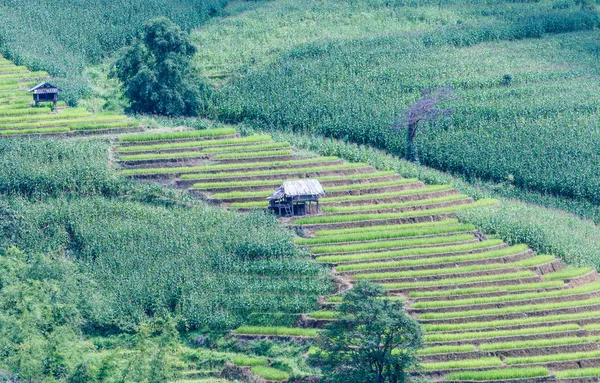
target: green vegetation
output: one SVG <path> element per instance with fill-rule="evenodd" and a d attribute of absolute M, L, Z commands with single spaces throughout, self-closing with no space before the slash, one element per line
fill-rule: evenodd
<path fill-rule="evenodd" d="M 207 147 L 219 146 L 236 145 L 270 142 L 271 140 L 270 136 L 266 135 L 255 135 L 246 137 L 226 139 L 220 139 L 201 141 L 180 142 L 148 145 L 122 146 L 116 148 L 115 152 L 126 152 L 149 151 L 155 151 L 173 149 L 180 149 L 198 147 L 202 148 Z"/>
<path fill-rule="evenodd" d="M 485 264 L 459 267 L 418 270 L 414 270 L 397 272 L 384 272 L 360 274 L 353 274 L 351 279 L 360 280 L 389 279 L 396 278 L 407 278 L 436 275 L 445 275 L 450 274 L 454 275 L 476 271 L 502 269 L 516 267 L 523 267 L 523 265 L 531 265 L 530 259 L 526 259 L 527 262 L 520 261 L 511 263 Z M 446 301 L 416 302 L 410 306 L 416 308 L 447 307 L 454 306 L 478 304 L 477 298 L 472 299 Z M 539 264 L 543 264 L 556 259 L 552 256 L 539 256 L 531 258 Z M 585 285 L 577 287 L 582 289 L 577 291 L 593 291 L 600 290 L 600 283 L 593 286 Z M 538 297 L 533 294 L 526 294 L 532 296 L 530 299 Z M 492 302 L 496 302 L 492 299 L 498 297 L 487 298 Z M 485 298 L 481 298 L 483 302 L 487 302 Z M 540 297 L 544 294 L 539 293 Z M 513 299 L 518 301 L 518 298 Z"/>
<path fill-rule="evenodd" d="M 449 346 L 434 346 L 422 348 L 418 352 L 419 355 L 442 354 L 453 353 L 466 352 L 475 351 L 475 345 L 451 345 Z"/>
<path fill-rule="evenodd" d="M 459 200 L 469 198 L 465 195 L 457 194 L 454 195 L 436 198 L 426 199 L 415 201 L 410 201 L 399 203 L 380 204 L 337 207 L 332 207 L 324 206 L 322 210 L 326 212 L 334 213 L 349 212 L 368 210 L 393 209 L 411 206 L 417 206 L 421 205 L 434 204 Z"/>
<path fill-rule="evenodd" d="M 417 302 L 411 306 L 415 308 L 432 308 L 441 307 L 462 306 L 483 304 L 490 303 L 496 303 L 516 301 L 566 296 L 580 294 L 598 291 L 600 290 L 600 282 L 595 282 L 574 287 L 570 289 L 558 290 L 543 292 L 516 294 L 488 297 L 473 298 L 445 301 Z M 539 256 L 532 259 L 546 258 L 552 256 Z M 355 275 L 354 278 L 356 278 L 360 275 Z"/>
<path fill-rule="evenodd" d="M 71 103 L 84 96 L 88 96 L 92 88 L 82 73 L 90 63 L 97 63 L 109 56 L 123 46 L 127 45 L 148 20 L 159 15 L 167 16 L 186 29 L 198 26 L 212 16 L 220 13 L 227 2 L 220 0 L 184 1 L 146 0 L 142 3 L 135 1 L 97 3 L 72 0 L 54 6 L 44 1 L 35 0 L 28 2 L 4 3 L 0 6 L 0 38 L 3 42 L 1 51 L 7 57 L 34 70 L 43 69 L 60 78 L 54 80 L 65 92 L 62 96 Z M 85 14 L 80 13 L 81 7 L 86 10 Z M 30 20 L 38 20 L 34 25 Z"/>
<path fill-rule="evenodd" d="M 466 284 L 493 281 L 499 281 L 511 279 L 528 278 L 536 275 L 530 271 L 518 271 L 520 272 L 507 273 L 495 275 L 456 278 L 438 279 L 431 281 L 408 282 L 396 283 L 383 283 L 383 286 L 389 289 L 414 288 L 434 286 L 442 286 Z M 433 314 L 423 314 L 418 317 L 422 319 L 433 318 L 439 318 Z M 455 313 L 448 313 L 449 317 L 453 317 L 453 315 L 462 316 L 462 312 L 458 312 L 461 314 Z M 441 314 L 439 317 L 443 317 Z"/>
<path fill-rule="evenodd" d="M 347 234 L 328 236 L 324 236 L 320 235 L 315 238 L 300 238 L 295 241 L 300 245 L 311 245 L 337 243 L 353 242 L 375 240 L 406 237 L 412 237 L 451 233 L 457 233 L 476 230 L 474 226 L 469 224 L 457 224 L 437 227 L 427 227 L 420 229 L 405 229 L 400 225 L 396 225 L 397 231 L 371 231 L 367 230 L 363 233 Z"/>
<path fill-rule="evenodd" d="M 194 152 L 188 152 L 166 153 L 152 153 L 146 154 L 124 155 L 119 156 L 119 160 L 124 161 L 154 160 L 168 159 L 185 158 L 194 157 L 203 158 L 207 158 L 209 157 L 201 152 L 196 151 Z"/>
<path fill-rule="evenodd" d="M 394 383 L 407 380 L 409 370 L 417 364 L 416 353 L 422 343 L 422 332 L 418 322 L 404 311 L 402 302 L 383 299 L 386 295 L 387 291 L 378 285 L 367 282 L 360 282 L 344 293 L 342 302 L 339 306 L 339 320 L 329 322 L 316 339 L 316 348 L 310 356 L 310 361 L 321 368 L 324 381 L 328 383 L 365 382 Z"/>
<path fill-rule="evenodd" d="M 364 195 L 346 196 L 336 197 L 326 197 L 321 200 L 324 202 L 343 202 L 358 201 L 368 199 L 372 199 L 387 198 L 404 196 L 418 194 L 436 192 L 450 190 L 453 188 L 449 185 L 434 185 L 423 188 L 417 189 L 412 189 L 395 192 L 379 193 L 370 194 Z"/>
<path fill-rule="evenodd" d="M 258 326 L 241 326 L 234 330 L 234 333 L 242 335 L 263 335 L 286 336 L 296 336 L 313 337 L 317 335 L 318 331 L 317 329 L 303 328 L 274 327 Z"/>
<path fill-rule="evenodd" d="M 457 289 L 450 291 L 431 291 L 419 292 L 417 291 L 409 293 L 409 296 L 417 298 L 420 297 L 424 298 L 431 297 L 439 297 L 455 295 L 464 295 L 484 293 L 503 291 L 510 292 L 531 290 L 544 289 L 552 289 L 565 287 L 564 281 L 553 281 L 549 282 L 545 282 L 511 285 L 505 285 L 501 287 L 495 286 L 491 287 L 465 288 Z"/>
<path fill-rule="evenodd" d="M 551 310 L 563 308 L 578 307 L 600 304 L 600 298 L 589 298 L 591 299 L 579 300 L 572 300 L 564 302 L 558 302 L 512 306 L 495 309 L 469 310 L 439 313 L 428 313 L 419 315 L 419 318 L 425 320 L 432 320 L 475 316 L 488 315 L 497 315 L 513 313 L 529 312 Z M 507 279 L 503 277 L 510 275 L 511 274 L 505 274 L 500 276 L 496 276 L 498 280 Z"/>
<path fill-rule="evenodd" d="M 600 351 L 596 350 L 595 351 L 583 352 L 575 352 L 560 354 L 554 354 L 533 356 L 519 357 L 508 357 L 505 359 L 505 363 L 510 365 L 521 364 L 542 363 L 559 361 L 578 360 L 592 358 L 596 358 L 600 357 Z"/>
<path fill-rule="evenodd" d="M 546 347 L 566 345 L 577 344 L 591 342 L 598 342 L 600 339 L 597 337 L 567 337 L 565 338 L 542 339 L 538 340 L 521 340 L 517 342 L 482 343 L 478 346 L 481 351 L 492 351 L 526 348 Z"/>
<path fill-rule="evenodd" d="M 289 373 L 271 367 L 261 366 L 256 366 L 251 369 L 251 372 L 255 375 L 262 377 L 268 380 L 282 381 L 289 379 L 290 376 Z"/>
<path fill-rule="evenodd" d="M 460 234 L 456 235 L 421 238 L 387 241 L 378 241 L 347 245 L 315 246 L 311 248 L 312 253 L 317 254 L 322 254 L 344 252 L 356 252 L 361 251 L 408 247 L 413 247 L 425 245 L 433 245 L 438 244 L 470 241 L 474 240 L 474 236 L 471 234 Z"/>
<path fill-rule="evenodd" d="M 548 274 L 543 275 L 542 278 L 546 280 L 568 279 L 578 277 L 589 273 L 593 270 L 590 268 L 566 268 L 566 269 Z"/>
<path fill-rule="evenodd" d="M 584 368 L 569 370 L 558 371 L 553 374 L 560 379 L 576 378 L 581 377 L 593 377 L 600 376 L 600 368 L 596 368 L 592 367 L 593 368 Z"/>
<path fill-rule="evenodd" d="M 530 368 L 514 368 L 479 371 L 468 371 L 454 372 L 446 375 L 446 380 L 455 380 L 476 381 L 493 380 L 516 379 L 521 379 L 539 377 L 547 376 L 549 373 L 548 369 L 541 367 L 532 367 Z"/>
<path fill-rule="evenodd" d="M 502 366 L 502 361 L 497 357 L 483 357 L 485 358 L 471 359 L 457 360 L 445 362 L 426 363 L 422 363 L 423 368 L 427 370 L 457 369 L 466 368 L 491 367 Z"/>
<path fill-rule="evenodd" d="M 318 157 L 303 160 L 283 161 L 261 162 L 252 163 L 213 165 L 182 167 L 158 168 L 127 169 L 122 171 L 121 174 L 126 175 L 155 174 L 164 174 L 184 172 L 191 173 L 202 171 L 226 171 L 232 169 L 248 168 L 246 169 L 265 167 L 284 165 L 290 166 L 316 163 L 334 160 L 330 157 Z"/>
<path fill-rule="evenodd" d="M 335 311 L 314 311 L 309 314 L 310 318 L 319 319 L 334 319 L 339 317 L 340 313 L 341 312 Z"/>
<path fill-rule="evenodd" d="M 208 148 L 201 150 L 205 153 L 231 152 L 248 151 L 257 151 L 266 149 L 289 148 L 289 143 L 281 142 L 274 142 L 270 143 L 263 143 L 254 145 L 236 146 L 229 146 L 221 148 Z"/>
<path fill-rule="evenodd" d="M 177 132 L 155 133 L 148 133 L 129 135 L 119 136 L 119 142 L 134 142 L 157 141 L 167 140 L 190 139 L 206 137 L 213 137 L 227 135 L 232 135 L 236 134 L 235 128 L 215 128 L 217 129 L 212 129 L 196 131 L 183 131 Z"/>
<path fill-rule="evenodd" d="M 481 249 L 502 244 L 500 240 L 489 240 L 485 241 L 457 245 L 433 247 L 417 248 L 383 252 L 371 253 L 364 253 L 345 255 L 322 256 L 315 258 L 319 262 L 346 262 L 367 260 L 376 259 L 397 258 L 405 256 L 414 256 L 428 254 L 448 253 Z M 338 271 L 359 270 L 373 268 L 377 268 L 383 265 L 385 267 L 392 267 L 401 265 L 401 263 L 395 262 L 384 262 L 386 263 L 347 265 L 342 265 L 337 268 Z M 420 260 L 421 263 L 431 261 L 430 259 Z"/>
<path fill-rule="evenodd" d="M 575 324 L 569 324 L 565 325 L 529 328 L 510 330 L 499 330 L 475 332 L 449 333 L 445 334 L 429 334 L 425 335 L 425 342 L 441 342 L 472 339 L 482 339 L 509 336 L 515 336 L 533 334 L 539 334 L 552 333 L 576 330 L 580 329 L 580 326 Z"/>
<path fill-rule="evenodd" d="M 232 362 L 236 365 L 241 366 L 262 366 L 267 365 L 269 364 L 268 360 L 264 358 L 254 357 L 238 357 L 232 360 Z"/>
<path fill-rule="evenodd" d="M 572 320 L 593 318 L 598 315 L 599 311 L 583 311 L 585 312 L 580 312 L 565 314 L 546 315 L 538 317 L 531 317 L 516 319 L 499 320 L 482 322 L 475 322 L 451 324 L 424 324 L 423 327 L 428 331 L 451 331 L 458 330 L 479 329 L 518 325 L 531 324 L 535 323 L 543 325 L 551 322 Z"/>
<path fill-rule="evenodd" d="M 294 153 L 290 150 L 273 150 L 269 151 L 248 152 L 236 153 L 232 153 L 216 154 L 211 157 L 216 160 L 233 159 L 240 159 L 251 158 L 266 157 L 289 156 Z"/>
<path fill-rule="evenodd" d="M 409 230 L 425 228 L 432 228 L 440 226 L 455 225 L 459 224 L 458 220 L 454 219 L 444 219 L 446 220 L 408 224 L 381 225 L 377 225 L 366 227 L 339 229 L 333 229 L 319 230 L 315 232 L 316 237 L 327 236 L 332 236 L 350 234 L 361 234 L 369 232 L 398 231 L 396 230 Z"/>
<path fill-rule="evenodd" d="M 171 116 L 194 116 L 204 108 L 210 96 L 210 90 L 197 75 L 193 73 L 191 59 L 197 51 L 196 47 L 189 41 L 189 35 L 167 17 L 158 17 L 150 20 L 144 24 L 143 31 L 139 32 L 132 45 L 122 52 L 115 64 L 113 74 L 122 83 L 124 94 L 129 100 L 131 110 L 136 113 L 144 113 Z"/>
<path fill-rule="evenodd" d="M 453 213 L 462 209 L 477 208 L 496 205 L 499 204 L 497 200 L 490 199 L 488 200 L 481 200 L 469 205 L 460 205 L 426 210 L 422 211 L 413 211 L 398 213 L 368 214 L 336 215 L 328 216 L 321 216 L 297 219 L 294 223 L 297 224 L 314 224 L 363 221 L 381 219 L 390 219 L 447 213 Z M 379 186 L 376 184 L 358 184 L 360 185 L 352 185 L 352 187 L 345 186 L 346 189 L 352 189 L 369 188 L 369 185 L 373 187 Z M 328 191 L 340 190 L 340 187 L 334 187 L 332 188 L 327 188 Z"/>

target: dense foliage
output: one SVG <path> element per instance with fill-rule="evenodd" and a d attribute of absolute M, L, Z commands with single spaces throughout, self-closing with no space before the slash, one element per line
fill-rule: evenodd
<path fill-rule="evenodd" d="M 390 128 L 394 118 L 415 101 L 423 88 L 453 87 L 457 99 L 446 104 L 454 110 L 453 119 L 424 127 L 416 141 L 422 162 L 443 171 L 453 171 L 494 181 L 508 181 L 518 187 L 599 202 L 598 144 L 598 86 L 597 45 L 594 32 L 584 32 L 599 27 L 600 18 L 594 9 L 583 9 L 571 1 L 555 7 L 553 1 L 525 2 L 488 1 L 464 6 L 465 2 L 447 1 L 435 6 L 414 7 L 411 2 L 363 6 L 360 10 L 387 25 L 388 20 L 381 13 L 383 8 L 397 19 L 408 21 L 394 34 L 373 21 L 375 33 L 362 33 L 359 27 L 342 29 L 342 20 L 352 23 L 357 11 L 350 6 L 329 22 L 336 38 L 317 38 L 307 33 L 290 39 L 292 43 L 277 45 L 278 57 L 256 58 L 257 62 L 245 76 L 232 77 L 229 85 L 224 88 L 217 113 L 230 120 L 247 120 L 266 127 L 309 132 L 371 145 L 404 156 L 404 136 Z M 268 44 L 280 41 L 276 38 L 291 17 L 285 11 L 303 13 L 291 6 L 264 5 L 286 15 L 263 26 L 251 22 L 256 15 L 241 15 L 230 21 L 227 31 L 212 24 L 206 30 L 221 39 L 236 34 L 237 47 L 260 43 L 254 36 L 260 32 L 267 36 Z M 256 50 L 251 46 L 242 51 L 225 52 L 220 55 L 252 64 Z M 208 52 L 211 39 L 199 30 L 197 39 Z M 312 17 L 327 22 L 319 17 L 319 5 L 311 2 Z M 211 65 L 211 59 L 203 55 L 199 58 Z M 302 36 L 313 43 L 303 45 Z M 238 64 L 241 73 L 249 69 Z M 235 20 L 246 29 L 236 27 Z"/>
<path fill-rule="evenodd" d="M 137 113 L 145 113 L 172 116 L 193 116 L 203 107 L 209 95 L 209 89 L 192 70 L 190 58 L 196 53 L 196 48 L 190 43 L 188 34 L 167 18 L 158 18 L 151 20 L 144 25 L 144 29 L 134 44 L 125 51 L 115 65 L 115 75 L 123 83 L 125 96 L 131 101 L 131 110 Z"/>
<path fill-rule="evenodd" d="M 416 353 L 421 345 L 422 331 L 416 319 L 412 318 L 403 310 L 401 302 L 382 299 L 386 294 L 386 290 L 380 285 L 361 281 L 345 293 L 340 307 L 338 320 L 330 322 L 317 340 L 318 350 L 313 356 L 316 363 L 320 365 L 326 382 L 347 382 L 404 383 L 407 379 L 407 371 L 416 364 Z"/>
<path fill-rule="evenodd" d="M 264 323 L 265 317 L 275 324 L 287 324 L 298 313 L 316 309 L 317 296 L 329 293 L 331 287 L 327 273 L 294 246 L 291 233 L 282 228 L 272 216 L 261 213 L 240 215 L 193 201 L 184 194 L 154 186 L 132 184 L 107 170 L 109 142 L 103 140 L 67 141 L 3 140 L 0 207 L 1 257 L 0 304 L 4 307 L 2 321 L 12 325 L 2 326 L 3 352 L 0 368 L 22 373 L 25 378 L 65 379 L 85 369 L 90 381 L 101 381 L 99 370 L 112 368 L 110 376 L 123 376 L 123 381 L 144 381 L 162 371 L 168 374 L 163 346 L 137 342 L 144 326 L 166 323 L 165 331 L 185 332 L 196 329 L 205 333 L 232 328 L 242 324 Z M 135 334 L 126 347 L 131 350 L 125 359 L 114 360 L 120 351 L 87 358 L 87 353 L 95 354 L 99 346 L 86 340 L 90 335 Z M 150 330 L 152 338 L 163 330 Z M 16 245 L 22 250 L 5 250 Z"/>
<path fill-rule="evenodd" d="M 66 91 L 65 95 L 69 101 L 74 101 L 90 90 L 80 74 L 89 63 L 95 63 L 129 43 L 145 22 L 154 17 L 163 16 L 169 17 L 185 29 L 197 26 L 213 16 L 221 13 L 228 0 L 143 0 L 107 1 L 71 0 L 55 3 L 39 0 L 28 1 L 6 0 L 0 3 L 0 51 L 6 56 L 34 70 L 45 70 L 63 79 L 58 81 Z"/>

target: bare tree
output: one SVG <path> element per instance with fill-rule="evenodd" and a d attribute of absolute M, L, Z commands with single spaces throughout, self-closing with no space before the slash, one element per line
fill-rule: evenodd
<path fill-rule="evenodd" d="M 398 117 L 391 127 L 397 130 L 407 128 L 407 146 L 405 158 L 409 161 L 419 162 L 417 150 L 415 143 L 415 137 L 420 121 L 434 121 L 442 117 L 451 115 L 453 110 L 449 108 L 442 108 L 436 107 L 438 103 L 453 98 L 453 90 L 450 88 L 440 88 L 434 91 L 428 88 L 423 90 L 420 98 L 408 109 L 404 115 Z"/>

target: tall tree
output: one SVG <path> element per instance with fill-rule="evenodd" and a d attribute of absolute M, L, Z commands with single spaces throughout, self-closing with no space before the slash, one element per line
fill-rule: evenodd
<path fill-rule="evenodd" d="M 332 383 L 352 382 L 359 383 L 402 383 L 407 381 L 407 369 L 417 364 L 415 355 L 422 342 L 422 331 L 418 322 L 404 312 L 401 302 L 382 299 L 387 291 L 379 285 L 363 281 L 358 283 L 344 295 L 340 310 L 340 319 L 331 322 L 319 336 L 317 340 L 318 351 L 311 357 L 311 361 L 321 367 L 325 382 Z"/>
<path fill-rule="evenodd" d="M 188 34 L 167 18 L 162 17 L 151 20 L 145 24 L 144 29 L 132 45 L 125 50 L 113 69 L 113 74 L 123 83 L 125 94 L 131 103 L 131 109 L 135 112 L 157 114 L 170 116 L 181 115 L 197 115 L 198 109 L 202 108 L 210 94 L 210 89 L 193 70 L 191 59 L 196 52 L 195 46 L 191 44 Z"/>
<path fill-rule="evenodd" d="M 453 92 L 451 88 L 441 88 L 434 91 L 427 89 L 423 90 L 420 98 L 406 111 L 405 115 L 401 116 L 392 124 L 392 128 L 397 129 L 407 128 L 407 145 L 405 157 L 408 161 L 419 162 L 418 154 L 415 142 L 416 133 L 420 123 L 423 121 L 435 121 L 441 117 L 452 115 L 452 109 L 436 107 L 438 103 L 452 98 Z"/>

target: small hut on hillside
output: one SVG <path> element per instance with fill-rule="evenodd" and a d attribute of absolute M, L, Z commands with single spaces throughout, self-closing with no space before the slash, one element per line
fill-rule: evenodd
<path fill-rule="evenodd" d="M 32 88 L 27 92 L 33 93 L 33 99 L 36 106 L 41 102 L 53 102 L 54 109 L 56 109 L 58 98 L 58 93 L 63 90 L 47 82 L 43 82 Z"/>
<path fill-rule="evenodd" d="M 267 198 L 269 201 L 269 209 L 280 216 L 288 217 L 293 216 L 301 216 L 314 213 L 319 211 L 319 197 L 325 194 L 324 190 L 318 180 L 312 179 L 305 180 L 285 181 L 276 192 Z M 313 202 L 317 206 L 313 212 Z"/>

